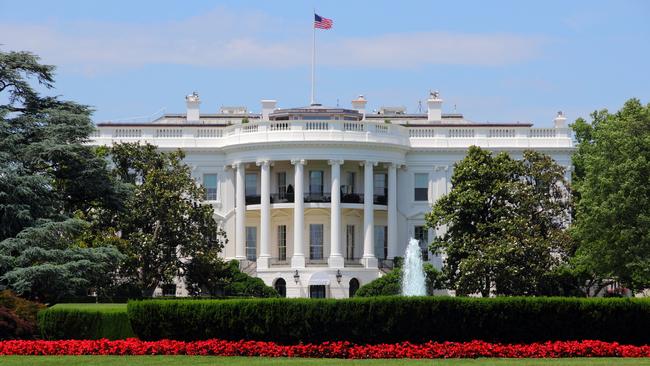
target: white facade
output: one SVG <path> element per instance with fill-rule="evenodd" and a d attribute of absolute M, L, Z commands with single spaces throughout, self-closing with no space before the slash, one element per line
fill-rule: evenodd
<path fill-rule="evenodd" d="M 149 123 L 108 122 L 99 124 L 92 143 L 107 145 L 119 142 L 149 142 L 164 150 L 182 148 L 197 181 L 210 188 L 206 202 L 213 205 L 218 221 L 226 231 L 229 241 L 223 253 L 225 259 L 240 259 L 244 271 L 261 278 L 272 287 L 284 280 L 287 297 L 323 296 L 338 298 L 348 297 L 351 285 L 368 283 L 392 268 L 392 259 L 403 255 L 409 238 L 418 236 L 428 243 L 436 233 L 423 230 L 424 216 L 436 199 L 449 191 L 453 164 L 464 157 L 469 146 L 474 145 L 496 151 L 506 151 L 519 158 L 525 149 L 534 149 L 550 155 L 570 172 L 570 155 L 573 150 L 572 140 L 563 115 L 557 115 L 554 128 L 533 128 L 531 123 L 472 123 L 459 114 L 444 115 L 441 111 L 442 101 L 436 92 L 427 101 L 427 114 L 408 114 L 399 108 L 384 108 L 378 113 L 366 114 L 366 101 L 362 96 L 352 101 L 353 109 L 328 108 L 317 105 L 303 108 L 277 109 L 275 100 L 262 100 L 262 114 L 253 114 L 240 107 L 224 108 L 217 114 L 198 114 L 200 101 L 197 94 L 188 95 L 188 114 L 165 115 Z M 442 259 L 429 254 L 429 260 L 439 269 L 442 265 Z"/>

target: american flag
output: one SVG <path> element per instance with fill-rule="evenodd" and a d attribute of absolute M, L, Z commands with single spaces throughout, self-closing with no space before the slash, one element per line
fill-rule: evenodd
<path fill-rule="evenodd" d="M 315 18 L 314 22 L 314 26 L 315 28 L 324 29 L 328 29 L 332 28 L 333 22 L 331 19 L 325 18 L 318 15 L 319 14 L 314 14 Z"/>

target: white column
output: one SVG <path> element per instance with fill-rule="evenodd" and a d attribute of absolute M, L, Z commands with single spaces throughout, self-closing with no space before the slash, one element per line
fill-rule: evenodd
<path fill-rule="evenodd" d="M 396 201 L 397 197 L 397 183 L 396 164 L 388 164 L 388 199 L 387 206 L 388 236 L 387 240 L 388 248 L 388 254 L 389 258 L 394 258 L 395 256 L 399 256 L 398 251 L 398 234 L 397 211 L 397 205 Z"/>
<path fill-rule="evenodd" d="M 329 163 L 331 166 L 331 230 L 330 239 L 331 243 L 330 250 L 330 255 L 328 259 L 329 268 L 344 268 L 344 260 L 341 249 L 341 227 L 340 184 L 340 167 L 343 162 L 342 160 L 330 160 Z"/>
<path fill-rule="evenodd" d="M 374 252 L 374 201 L 373 168 L 376 162 L 366 161 L 364 163 L 364 253 L 362 259 L 362 261 L 366 268 L 378 268 L 378 262 Z"/>
<path fill-rule="evenodd" d="M 305 162 L 304 160 L 292 160 L 292 164 L 294 164 L 294 227 L 293 252 L 291 263 L 292 269 L 296 269 L 305 268 L 304 243 L 303 245 L 304 233 L 304 181 L 303 169 Z"/>
<path fill-rule="evenodd" d="M 245 247 L 245 224 L 246 212 L 245 189 L 245 164 L 239 162 L 232 165 L 236 172 L 236 216 L 235 221 L 236 225 L 235 242 L 235 258 L 238 260 L 246 260 Z"/>
<path fill-rule="evenodd" d="M 265 269 L 269 267 L 270 255 L 270 239 L 271 241 L 270 224 L 271 213 L 270 206 L 270 162 L 268 160 L 257 162 L 261 169 L 261 192 L 260 237 L 260 254 L 257 259 L 257 269 Z"/>

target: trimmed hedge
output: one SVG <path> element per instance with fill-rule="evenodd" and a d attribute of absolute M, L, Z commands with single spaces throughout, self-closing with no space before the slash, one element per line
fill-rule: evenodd
<path fill-rule="evenodd" d="M 210 339 L 274 341 L 287 344 L 301 342 L 317 343 L 342 340 L 357 343 L 393 343 L 407 341 L 419 343 L 431 341 L 463 341 L 479 340 L 492 342 L 521 343 L 588 339 L 619 342 L 629 344 L 650 344 L 650 300 L 640 299 L 509 298 L 395 297 L 377 297 L 340 300 L 291 299 L 201 300 L 190 301 L 176 300 L 154 300 L 132 301 L 128 303 L 128 313 L 134 332 L 143 340 L 171 339 L 188 341 Z"/>
<path fill-rule="evenodd" d="M 41 335 L 44 339 L 98 339 L 105 338 L 113 340 L 130 338 L 135 336 L 130 324 L 125 304 L 59 304 L 38 313 L 38 322 Z"/>

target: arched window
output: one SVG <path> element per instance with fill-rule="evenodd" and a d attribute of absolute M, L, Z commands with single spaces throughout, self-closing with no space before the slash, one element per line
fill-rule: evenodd
<path fill-rule="evenodd" d="M 275 281 L 274 286 L 275 290 L 279 293 L 280 297 L 286 298 L 286 282 L 283 278 L 279 278 Z"/>
<path fill-rule="evenodd" d="M 349 283 L 349 297 L 352 298 L 356 293 L 360 286 L 360 285 L 359 281 L 355 278 L 352 278 Z"/>

